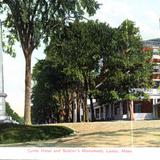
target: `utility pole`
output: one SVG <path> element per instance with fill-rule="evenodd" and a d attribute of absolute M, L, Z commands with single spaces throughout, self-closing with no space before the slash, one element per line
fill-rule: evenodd
<path fill-rule="evenodd" d="M 2 41 L 2 23 L 0 19 L 0 121 L 1 123 L 6 122 L 4 121 L 8 119 L 8 116 L 6 116 L 6 112 L 5 99 L 7 95 L 8 94 L 4 93 L 4 82 L 3 67 L 3 56 Z"/>

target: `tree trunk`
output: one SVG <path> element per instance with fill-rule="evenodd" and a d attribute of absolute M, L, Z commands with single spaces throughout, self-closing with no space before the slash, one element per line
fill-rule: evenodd
<path fill-rule="evenodd" d="M 88 120 L 87 107 L 87 98 L 85 93 L 84 93 L 82 102 L 83 114 L 83 122 L 87 122 Z"/>
<path fill-rule="evenodd" d="M 130 120 L 130 110 L 129 105 L 129 101 L 127 99 L 126 103 L 127 107 L 127 119 Z"/>
<path fill-rule="evenodd" d="M 31 125 L 31 54 L 27 53 L 25 55 L 25 99 L 24 114 L 24 121 L 25 125 Z"/>
<path fill-rule="evenodd" d="M 69 116 L 71 116 L 69 114 L 70 110 L 70 106 L 69 95 L 68 91 L 66 91 L 65 100 L 65 111 L 66 113 L 65 118 L 65 122 L 69 122 L 70 120 Z"/>
<path fill-rule="evenodd" d="M 91 121 L 94 122 L 95 118 L 94 117 L 94 109 L 92 96 L 93 95 L 89 94 L 90 104 L 91 117 Z"/>
<path fill-rule="evenodd" d="M 76 100 L 77 106 L 77 122 L 80 122 L 80 99 L 79 92 L 77 92 Z"/>
<path fill-rule="evenodd" d="M 76 106 L 75 98 L 75 94 L 74 91 L 71 95 L 71 104 L 72 118 L 72 122 L 76 122 L 75 112 Z"/>
<path fill-rule="evenodd" d="M 87 122 L 88 122 L 88 114 L 87 101 L 87 94 L 85 94 L 84 102 L 84 106 L 85 116 L 84 121 Z"/>
<path fill-rule="evenodd" d="M 74 116 L 74 101 L 71 102 L 72 113 L 71 118 L 72 116 L 71 122 L 74 122 L 75 117 Z"/>
<path fill-rule="evenodd" d="M 83 107 L 84 112 L 83 117 L 84 115 L 84 122 L 88 122 L 88 113 L 87 102 L 88 88 L 89 87 L 88 84 L 87 77 L 84 73 L 84 109 Z"/>
<path fill-rule="evenodd" d="M 83 110 L 83 120 L 82 118 L 83 122 L 85 122 L 85 118 L 86 120 L 85 115 L 85 109 L 84 96 L 81 103 Z"/>
<path fill-rule="evenodd" d="M 131 121 L 135 120 L 134 115 L 134 111 L 133 100 L 129 100 L 128 102 L 129 104 L 130 118 Z"/>

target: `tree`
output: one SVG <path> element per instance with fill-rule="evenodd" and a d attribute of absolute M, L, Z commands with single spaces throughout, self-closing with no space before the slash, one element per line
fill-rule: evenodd
<path fill-rule="evenodd" d="M 80 91 L 83 98 L 83 120 L 88 121 L 87 114 L 88 116 L 87 105 L 87 101 L 88 95 L 91 100 L 94 93 L 96 89 L 96 77 L 99 71 L 99 62 L 104 51 L 104 49 L 109 51 L 108 47 L 110 43 L 110 38 L 112 34 L 112 30 L 109 26 L 104 23 L 101 23 L 97 21 L 89 21 L 85 22 L 75 21 L 74 23 L 70 23 L 64 27 L 63 32 L 59 33 L 53 33 L 51 38 L 51 42 L 48 46 L 46 50 L 47 58 L 58 64 L 65 64 L 66 67 L 65 70 L 66 73 L 73 76 L 78 77 L 82 84 L 78 89 L 78 93 Z M 92 117 L 92 121 L 94 118 L 93 105 L 91 105 Z"/>
<path fill-rule="evenodd" d="M 9 46 L 7 47 L 7 51 L 13 54 L 12 46 L 14 45 L 15 41 L 20 41 L 24 55 L 25 59 L 25 105 L 24 120 L 27 125 L 31 124 L 31 116 L 30 112 L 31 108 L 30 106 L 31 90 L 31 57 L 34 49 L 38 48 L 42 39 L 47 42 L 49 35 L 53 32 L 56 27 L 61 28 L 65 24 L 72 19 L 82 18 L 82 17 L 86 12 L 90 15 L 94 14 L 99 6 L 95 0 L 71 0 L 67 1 L 57 0 L 37 0 L 33 1 L 29 0 L 0 0 L 0 8 L 2 12 L 7 14 L 6 19 L 4 23 L 9 30 L 10 35 L 8 35 L 8 41 Z"/>
<path fill-rule="evenodd" d="M 59 64 L 59 65 L 54 64 L 52 61 L 48 60 L 41 60 L 34 66 L 33 73 L 33 79 L 35 84 L 33 88 L 32 101 L 33 106 L 32 107 L 32 117 L 33 123 L 47 123 L 56 121 L 59 122 L 59 113 L 64 111 L 66 113 L 63 117 L 65 122 L 73 121 L 73 117 L 69 116 L 72 109 L 72 103 L 74 102 L 72 88 L 75 88 L 75 84 L 77 85 L 78 81 L 75 77 L 68 75 L 64 72 L 64 66 Z"/>
<path fill-rule="evenodd" d="M 55 89 L 53 85 L 55 85 L 58 83 L 55 84 L 55 81 L 53 81 L 53 76 L 55 80 L 57 77 L 58 73 L 54 74 L 54 71 L 49 62 L 46 63 L 44 60 L 40 61 L 39 61 L 35 66 L 33 70 L 33 76 L 34 82 L 35 84 L 33 88 L 32 99 L 32 104 L 33 104 L 31 108 L 32 116 L 32 123 L 36 123 L 40 124 L 45 123 L 49 123 L 49 121 L 52 121 L 56 120 L 58 109 L 59 106 L 55 97 L 54 98 L 55 93 Z"/>
<path fill-rule="evenodd" d="M 109 98 L 110 102 L 116 100 L 126 100 L 128 101 L 128 105 L 130 112 L 130 119 L 132 120 L 134 119 L 133 114 L 133 100 L 142 99 L 146 98 L 146 94 L 142 91 L 137 89 L 142 88 L 147 88 L 151 87 L 152 83 L 151 79 L 152 69 L 152 64 L 148 62 L 151 58 L 151 52 L 144 52 L 143 47 L 142 41 L 141 37 L 139 33 L 139 29 L 135 27 L 135 25 L 132 21 L 126 20 L 116 29 L 113 41 L 112 40 L 113 47 L 112 52 L 112 56 L 111 54 L 110 58 L 106 52 L 106 56 L 104 53 L 104 62 L 108 60 L 110 60 L 110 62 L 106 64 L 105 62 L 102 66 L 107 66 L 106 68 L 108 71 L 106 75 L 107 75 L 105 81 L 101 87 L 100 88 L 101 94 L 100 98 L 101 96 L 104 102 L 105 97 Z"/>

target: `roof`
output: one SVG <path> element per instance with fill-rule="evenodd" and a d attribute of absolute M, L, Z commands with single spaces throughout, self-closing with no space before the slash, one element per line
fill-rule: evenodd
<path fill-rule="evenodd" d="M 144 40 L 143 43 L 145 46 L 152 47 L 160 47 L 160 38 L 156 38 L 154 39 Z"/>

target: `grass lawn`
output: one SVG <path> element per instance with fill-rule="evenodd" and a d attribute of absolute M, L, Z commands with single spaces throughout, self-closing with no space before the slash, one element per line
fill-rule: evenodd
<path fill-rule="evenodd" d="M 146 121 L 133 121 L 132 123 L 129 121 L 110 121 L 85 123 L 81 122 L 82 123 L 71 123 L 53 124 L 42 126 L 32 127 L 34 126 L 8 126 L 4 124 L 0 126 L 0 146 L 7 147 L 160 147 L 160 120 L 150 120 Z M 75 134 L 69 136 L 65 136 L 73 132 L 74 129 Z M 23 142 L 21 143 L 14 143 L 16 142 Z M 53 139 L 57 137 L 59 139 Z M 68 127 L 72 129 L 68 129 Z M 11 143 L 13 144 L 6 144 Z"/>
<path fill-rule="evenodd" d="M 0 124 L 0 144 L 16 143 L 25 142 L 42 140 L 46 140 L 58 138 L 66 136 L 71 134 L 72 132 L 73 134 L 73 130 L 68 128 L 64 126 L 46 126 L 48 125 L 42 126 L 27 126 L 23 125 L 11 124 L 7 123 L 9 124 Z"/>
<path fill-rule="evenodd" d="M 84 123 L 77 123 L 61 124 L 73 129 L 74 129 L 77 134 L 73 137 L 67 137 L 63 138 L 57 143 L 56 144 L 52 143 L 52 144 L 48 142 L 49 143 L 42 144 L 40 145 L 47 146 L 52 146 L 56 145 L 58 147 L 160 147 L 160 120 L 142 120 L 140 121 L 133 121 L 132 123 L 129 121 L 106 121 L 102 122 Z"/>

